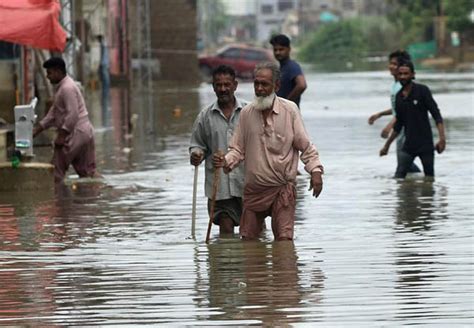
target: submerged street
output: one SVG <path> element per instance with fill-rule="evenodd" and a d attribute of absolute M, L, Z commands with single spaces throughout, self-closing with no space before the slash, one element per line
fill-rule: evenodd
<path fill-rule="evenodd" d="M 317 200 L 308 191 L 309 177 L 305 172 L 298 177 L 298 194 L 294 242 L 274 242 L 268 218 L 266 236 L 259 242 L 241 242 L 238 237 L 219 239 L 217 226 L 213 227 L 210 244 L 204 243 L 208 220 L 203 184 L 204 168 L 199 168 L 196 234 L 191 236 L 191 207 L 194 168 L 189 164 L 188 148 L 191 126 L 199 110 L 215 98 L 212 88 L 208 83 L 187 90 L 179 86 L 156 85 L 151 97 L 133 90 L 129 107 L 126 89 L 111 89 L 110 111 L 101 112 L 99 95 L 88 94 L 89 109 L 96 132 L 97 159 L 104 183 L 76 183 L 72 178 L 59 193 L 0 193 L 0 325 L 41 327 L 102 325 L 227 326 L 288 326 L 303 327 L 411 325 L 419 324 L 439 327 L 472 325 L 474 287 L 472 282 L 474 191 L 474 158 L 473 73 L 419 73 L 416 80 L 429 86 L 445 120 L 447 147 L 443 154 L 435 156 L 435 182 L 424 181 L 422 174 L 409 176 L 404 182 L 392 179 L 396 164 L 395 144 L 386 157 L 378 157 L 384 142 L 379 133 L 390 117 L 381 119 L 371 126 L 366 122 L 370 114 L 390 107 L 390 76 L 385 72 L 335 73 L 312 73 L 307 69 L 308 88 L 302 97 L 301 109 L 306 128 L 317 146 L 325 169 L 323 192 Z M 240 82 L 236 95 L 248 100 L 253 100 L 253 83 Z M 39 160 L 48 161 L 51 156 L 49 147 L 34 149 Z M 134 129 L 127 136 L 128 116 Z"/>

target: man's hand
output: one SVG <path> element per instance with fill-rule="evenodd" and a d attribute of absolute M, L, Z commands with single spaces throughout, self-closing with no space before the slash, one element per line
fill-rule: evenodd
<path fill-rule="evenodd" d="M 309 191 L 312 190 L 313 190 L 313 196 L 317 198 L 320 194 L 322 190 L 323 184 L 322 180 L 322 176 L 321 172 L 312 172 L 311 177 Z"/>
<path fill-rule="evenodd" d="M 368 124 L 371 125 L 379 118 L 380 118 L 380 116 L 377 112 L 376 114 L 371 115 L 368 120 Z"/>
<path fill-rule="evenodd" d="M 387 125 L 384 129 L 382 129 L 381 133 L 381 137 L 385 139 L 389 137 L 391 129 L 391 126 Z"/>
<path fill-rule="evenodd" d="M 445 150 L 446 146 L 446 140 L 444 139 L 440 139 L 436 145 L 435 148 L 436 146 L 436 151 L 440 154 Z"/>
<path fill-rule="evenodd" d="M 191 165 L 198 166 L 203 161 L 204 157 L 204 153 L 201 151 L 194 151 L 191 153 L 190 160 Z"/>
<path fill-rule="evenodd" d="M 213 154 L 213 163 L 214 167 L 219 168 L 223 167 L 222 168 L 226 167 L 227 164 L 225 159 L 225 155 L 222 151 L 218 151 Z"/>
<path fill-rule="evenodd" d="M 217 167 L 217 169 L 222 167 L 225 174 L 227 174 L 231 171 L 225 158 L 225 154 L 221 151 L 217 151 L 217 152 L 213 154 L 213 164 L 216 169 Z"/>
<path fill-rule="evenodd" d="M 38 125 L 34 127 L 33 130 L 33 138 L 37 136 L 37 135 L 43 131 L 43 128 L 39 125 Z"/>
<path fill-rule="evenodd" d="M 381 157 L 387 155 L 388 153 L 389 148 L 386 146 L 385 146 L 380 150 L 379 154 Z"/>
<path fill-rule="evenodd" d="M 62 147 L 64 146 L 66 142 L 66 138 L 68 134 L 68 132 L 67 131 L 62 129 L 58 129 L 57 136 L 54 142 L 56 147 Z"/>
<path fill-rule="evenodd" d="M 53 106 L 53 99 L 51 98 L 47 99 L 45 102 L 46 112 L 50 110 L 49 109 Z"/>

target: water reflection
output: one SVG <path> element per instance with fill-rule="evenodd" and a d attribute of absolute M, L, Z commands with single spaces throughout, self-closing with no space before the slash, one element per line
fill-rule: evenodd
<path fill-rule="evenodd" d="M 3 263 L 0 259 L 0 282 L 0 300 L 0 320 L 9 318 L 13 319 L 9 324 L 21 323 L 21 318 L 30 318 L 28 326 L 37 327 L 56 327 L 47 319 L 43 319 L 38 317 L 49 317 L 53 316 L 57 308 L 54 290 L 56 276 L 56 272 L 50 269 L 43 263 L 30 263 L 20 265 L 16 263 Z M 29 267 L 33 264 L 34 268 Z"/>
<path fill-rule="evenodd" d="M 304 214 L 304 200 L 310 192 L 308 191 L 310 176 L 304 169 L 300 163 L 300 168 L 298 169 L 302 174 L 297 176 L 296 193 L 295 221 L 295 227 L 304 224 L 304 221 L 308 219 Z M 272 220 L 265 219 L 269 222 Z M 298 233 L 295 233 L 296 238 Z"/>
<path fill-rule="evenodd" d="M 185 86 L 176 83 L 166 82 L 156 82 L 154 92 L 151 94 L 153 107 L 149 108 L 147 103 L 141 98 L 149 99 L 150 95 L 149 93 L 136 94 L 132 100 L 134 105 L 139 105 L 144 106 L 140 112 L 142 117 L 138 117 L 138 126 L 141 131 L 147 131 L 162 137 L 170 135 L 189 134 L 191 128 L 196 115 L 205 104 L 201 104 L 198 87 L 197 85 Z M 147 128 L 148 124 L 152 124 L 148 130 Z"/>
<path fill-rule="evenodd" d="M 397 295 L 401 301 L 396 317 L 400 319 L 419 320 L 423 318 L 432 317 L 436 313 L 443 313 L 438 306 L 433 306 L 433 300 L 437 292 L 442 292 L 442 287 L 437 283 L 441 278 L 446 255 L 441 249 L 437 252 L 433 251 L 432 244 L 439 242 L 435 232 L 431 231 L 434 227 L 447 219 L 445 200 L 447 196 L 446 190 L 441 186 L 435 187 L 434 182 L 425 180 L 406 180 L 399 181 L 397 190 L 398 202 L 396 221 L 397 225 L 397 231 L 402 235 L 397 239 L 396 262 L 397 281 L 395 287 Z"/>
<path fill-rule="evenodd" d="M 44 190 L 40 193 L 34 192 L 20 192 L 6 193 L 2 194 L 3 204 L 0 204 L 0 251 L 6 250 L 10 251 L 27 250 L 35 249 L 38 247 L 40 240 L 45 240 L 51 237 L 54 233 L 55 228 L 51 226 L 51 222 L 54 221 L 54 214 L 50 210 L 54 194 L 52 190 Z M 18 202 L 23 202 L 28 199 L 28 206 L 18 206 Z"/>
<path fill-rule="evenodd" d="M 309 278 L 311 280 L 309 288 L 303 286 L 302 273 L 299 268 L 298 258 L 293 241 L 267 242 L 253 241 L 243 242 L 236 239 L 230 242 L 209 244 L 209 306 L 222 312 L 210 318 L 210 320 L 251 320 L 247 323 L 263 325 L 265 327 L 285 326 L 288 324 L 301 321 L 301 315 L 305 312 L 301 305 L 302 303 L 311 304 L 314 308 L 321 299 L 320 293 L 323 287 L 323 277 L 320 270 L 313 270 Z"/>
<path fill-rule="evenodd" d="M 50 316 L 54 314 L 56 307 L 55 296 L 53 290 L 56 272 L 48 267 L 47 263 L 34 260 L 34 253 L 26 252 L 36 252 L 42 247 L 54 252 L 61 249 L 62 237 L 65 233 L 64 227 L 56 224 L 56 213 L 52 210 L 54 202 L 50 201 L 53 196 L 46 192 L 41 195 L 34 195 L 23 192 L 21 196 L 31 200 L 28 206 L 20 207 L 15 202 L 18 198 L 18 194 L 4 194 L 4 201 L 10 200 L 11 204 L 6 203 L 0 206 L 0 319 L 8 318 L 37 317 L 40 312 L 42 316 Z M 50 326 L 47 321 L 38 318 L 30 321 L 32 326 Z M 9 255 L 10 253 L 17 254 L 14 259 Z M 34 215 L 28 215 L 31 211 Z"/>
<path fill-rule="evenodd" d="M 114 110 L 112 111 L 109 109 L 106 111 L 110 114 L 104 122 L 104 126 L 109 126 L 110 124 L 113 128 L 113 132 L 114 140 L 117 143 L 128 141 L 127 135 L 131 133 L 131 122 L 130 99 L 130 90 L 127 88 L 112 88 L 110 91 L 110 100 L 111 106 Z"/>
<path fill-rule="evenodd" d="M 434 182 L 426 180 L 409 180 L 397 181 L 398 185 L 397 193 L 398 205 L 396 209 L 396 223 L 401 227 L 399 232 L 404 232 L 409 231 L 413 232 L 426 231 L 430 229 L 434 220 L 438 221 L 447 219 L 447 189 L 442 186 L 438 186 L 438 190 L 436 191 Z"/>
<path fill-rule="evenodd" d="M 94 265 L 94 258 L 84 259 L 75 265 L 76 250 L 85 244 L 93 244 L 108 234 L 111 221 L 102 222 L 104 215 L 97 212 L 97 205 L 106 213 L 112 205 L 106 205 L 130 190 L 111 189 L 103 184 L 69 181 L 65 184 L 59 185 L 55 195 L 38 196 L 26 206 L 18 206 L 18 194 L 11 196 L 13 202 L 9 205 L 0 205 L 0 326 L 3 321 L 9 324 L 36 327 L 56 327 L 55 320 L 60 320 L 58 327 L 63 327 L 65 322 L 73 323 L 78 316 L 81 325 L 89 321 L 98 323 L 93 317 L 94 310 L 83 310 L 104 304 L 110 291 L 105 285 L 100 288 L 90 288 L 101 283 L 106 275 Z M 110 293 L 115 294 L 115 285 Z M 107 202 L 103 203 L 101 198 L 106 198 Z M 68 257 L 64 254 L 69 251 Z"/>
<path fill-rule="evenodd" d="M 327 169 L 327 178 L 322 197 L 315 201 L 308 191 L 309 176 L 305 173 L 298 177 L 295 244 L 273 243 L 270 225 L 262 241 L 245 243 L 237 239 L 215 239 L 211 245 L 203 244 L 207 223 L 206 199 L 199 188 L 197 204 L 196 242 L 188 238 L 190 227 L 193 171 L 188 159 L 189 130 L 199 109 L 215 97 L 209 84 L 198 89 L 162 85 L 154 91 L 154 108 L 139 108 L 135 91 L 126 115 L 127 90 L 111 90 L 112 117 L 103 129 L 99 94 L 96 107 L 90 107 L 96 134 L 99 169 L 105 176 L 106 185 L 70 184 L 58 195 L 43 193 L 0 193 L 0 324 L 37 327 L 105 325 L 200 326 L 319 326 L 354 326 L 453 325 L 472 326 L 472 269 L 473 165 L 465 158 L 473 155 L 471 93 L 440 94 L 436 97 L 446 116 L 447 136 L 451 146 L 436 164 L 436 182 L 428 184 L 420 180 L 408 180 L 399 183 L 391 179 L 396 159 L 381 161 L 376 155 L 380 146 L 379 129 L 368 129 L 367 118 L 374 108 L 386 108 L 389 77 L 384 71 L 372 79 L 357 74 L 344 76 L 319 75 L 307 72 L 308 90 L 302 104 L 306 127 L 318 146 Z M 252 99 L 252 83 L 240 83 L 238 91 L 243 98 Z M 48 162 L 52 156 L 49 149 L 37 149 L 37 160 Z M 139 126 L 152 122 L 156 132 L 150 134 Z M 127 130 L 127 118 L 136 123 L 136 130 Z M 157 120 L 148 120 L 151 111 Z"/>

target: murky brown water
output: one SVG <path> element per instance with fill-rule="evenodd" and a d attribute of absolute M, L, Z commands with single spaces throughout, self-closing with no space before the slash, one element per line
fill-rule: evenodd
<path fill-rule="evenodd" d="M 303 97 L 302 110 L 306 126 L 319 148 L 326 170 L 323 194 L 315 201 L 307 191 L 308 175 L 299 176 L 296 234 L 295 242 L 274 243 L 270 228 L 260 242 L 242 242 L 237 238 L 219 239 L 215 227 L 210 245 L 204 243 L 208 220 L 203 189 L 203 171 L 200 170 L 196 232 L 196 240 L 191 239 L 191 210 L 193 169 L 188 163 L 187 146 L 191 124 L 200 107 L 214 98 L 210 86 L 203 85 L 194 89 L 161 86 L 152 102 L 155 112 L 135 100 L 128 107 L 124 90 L 112 90 L 111 107 L 124 109 L 103 116 L 98 109 L 92 115 L 97 128 L 97 146 L 101 171 L 105 174 L 105 184 L 80 184 L 66 187 L 58 197 L 48 193 L 22 194 L 0 193 L 0 325 L 37 327 L 109 325 L 122 326 L 243 326 L 350 327 L 419 325 L 444 327 L 473 325 L 473 297 L 474 135 L 473 74 L 418 74 L 418 79 L 432 87 L 446 121 L 448 146 L 446 153 L 436 157 L 436 182 L 426 182 L 418 175 L 401 182 L 391 179 L 395 168 L 394 148 L 386 158 L 377 157 L 383 142 L 378 135 L 385 121 L 378 121 L 373 127 L 367 124 L 368 114 L 388 107 L 390 79 L 385 73 L 353 73 L 349 74 L 308 74 L 309 89 Z M 137 127 L 134 138 L 127 138 L 128 118 L 135 113 L 139 115 L 132 120 Z M 240 83 L 239 95 L 252 99 L 252 84 Z M 48 149 L 40 149 L 37 153 L 48 158 Z M 181 108 L 182 115 L 178 117 L 175 108 Z"/>

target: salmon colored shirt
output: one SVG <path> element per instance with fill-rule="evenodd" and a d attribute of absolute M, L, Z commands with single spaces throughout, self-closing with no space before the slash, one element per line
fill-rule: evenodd
<path fill-rule="evenodd" d="M 71 77 L 66 76 L 56 85 L 53 105 L 47 114 L 39 123 L 44 129 L 47 129 L 54 126 L 58 129 L 62 129 L 68 132 L 70 137 L 76 129 L 89 133 L 91 131 L 90 127 L 90 123 L 88 119 L 88 112 L 85 105 L 84 99 L 79 88 Z"/>
<path fill-rule="evenodd" d="M 305 165 L 305 169 L 308 173 L 317 172 L 323 173 L 323 167 L 319 159 L 319 155 L 317 150 L 310 140 L 303 123 L 300 112 L 296 104 L 283 98 L 276 97 L 271 113 L 268 116 L 265 125 L 262 112 L 255 109 L 251 103 L 242 109 L 239 122 L 229 146 L 229 150 L 225 157 L 230 169 L 235 168 L 241 161 L 245 160 L 245 183 L 246 187 L 256 186 L 273 187 L 285 185 L 289 183 L 296 184 L 299 152 L 302 161 Z"/>

